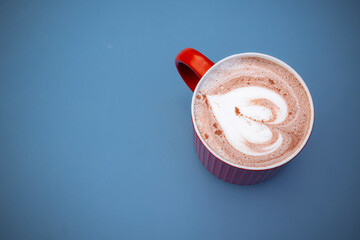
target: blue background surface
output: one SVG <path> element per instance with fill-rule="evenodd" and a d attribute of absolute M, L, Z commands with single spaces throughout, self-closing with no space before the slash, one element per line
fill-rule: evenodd
<path fill-rule="evenodd" d="M 0 6 L 0 239 L 253 239 L 360 239 L 360 161 L 359 157 L 360 79 L 360 5 L 358 1 L 187 1 L 63 1 L 55 2 L 1 1 Z M 276 177 L 262 184 L 248 187 L 228 184 L 211 175 L 200 163 L 193 148 L 190 109 L 192 93 L 182 81 L 174 66 L 174 58 L 184 47 L 192 47 L 202 52 L 215 62 L 235 53 L 254 51 L 272 55 L 288 63 L 304 78 L 313 96 L 316 115 L 314 130 L 308 145 L 294 161 Z"/>

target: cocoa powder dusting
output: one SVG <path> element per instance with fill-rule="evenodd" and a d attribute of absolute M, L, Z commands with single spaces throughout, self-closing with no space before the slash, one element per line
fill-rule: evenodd
<path fill-rule="evenodd" d="M 222 131 L 220 130 L 216 130 L 215 133 L 217 135 L 222 135 Z"/>

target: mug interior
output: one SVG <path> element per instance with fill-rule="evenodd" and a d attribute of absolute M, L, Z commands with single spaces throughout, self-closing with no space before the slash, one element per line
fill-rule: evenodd
<path fill-rule="evenodd" d="M 250 170 L 266 170 L 278 167 L 283 165 L 292 160 L 304 147 L 308 141 L 312 131 L 314 122 L 314 107 L 312 98 L 309 90 L 306 84 L 299 74 L 292 68 L 284 62 L 276 58 L 269 55 L 258 53 L 250 52 L 248 53 L 244 53 L 232 55 L 221 60 L 213 65 L 204 75 L 200 80 L 197 85 L 194 91 L 191 104 L 191 112 L 193 124 L 196 133 L 201 141 L 207 149 L 209 151 L 216 157 L 226 163 L 232 166 L 243 169 Z M 237 58 L 241 57 L 257 57 L 265 59 L 273 62 L 285 68 L 293 74 L 302 85 L 308 97 L 310 105 L 311 111 L 311 116 L 309 129 L 307 134 L 299 148 L 291 155 L 287 158 L 275 164 L 265 167 L 251 167 L 235 164 L 220 156 L 212 149 L 208 145 L 199 132 L 198 128 L 196 124 L 194 113 L 194 106 L 196 95 L 198 94 L 199 88 L 203 80 L 211 73 L 215 66 L 219 64 L 229 60 L 233 58 Z"/>

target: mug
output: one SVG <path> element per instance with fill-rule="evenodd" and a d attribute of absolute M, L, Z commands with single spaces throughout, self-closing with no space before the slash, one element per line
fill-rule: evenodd
<path fill-rule="evenodd" d="M 268 55 L 257 53 L 248 53 L 236 54 L 228 57 L 215 64 L 201 53 L 191 48 L 187 48 L 183 50 L 176 56 L 175 61 L 176 68 L 186 84 L 194 93 L 192 98 L 191 109 L 193 128 L 193 134 L 195 149 L 200 160 L 207 170 L 220 179 L 229 183 L 240 185 L 254 185 L 265 181 L 278 174 L 280 170 L 284 168 L 292 159 L 294 159 L 307 143 L 312 132 L 314 120 L 314 107 L 311 95 L 309 90 L 305 83 L 298 73 L 287 64 L 278 59 Z M 197 87 L 204 77 L 210 72 L 212 67 L 219 63 L 235 57 L 247 57 L 245 56 L 259 57 L 269 60 L 285 68 L 293 74 L 303 86 L 309 98 L 311 110 L 311 117 L 309 131 L 302 145 L 290 156 L 286 159 L 274 165 L 260 168 L 241 166 L 234 164 L 220 156 L 208 146 L 200 134 L 195 122 L 194 113 L 194 104 L 197 93 Z"/>

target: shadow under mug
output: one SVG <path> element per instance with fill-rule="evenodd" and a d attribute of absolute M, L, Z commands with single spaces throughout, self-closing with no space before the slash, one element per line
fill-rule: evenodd
<path fill-rule="evenodd" d="M 193 134 L 195 149 L 200 160 L 207 170 L 220 179 L 229 183 L 241 185 L 254 185 L 265 181 L 276 175 L 279 171 L 285 167 L 287 163 L 294 159 L 307 143 L 313 128 L 314 118 L 314 108 L 312 98 L 309 90 L 305 83 L 298 73 L 287 64 L 278 59 L 265 54 L 255 53 L 245 53 L 232 55 L 214 64 L 214 63 L 202 54 L 194 49 L 190 48 L 186 48 L 177 55 L 175 61 L 176 66 L 179 73 L 189 88 L 194 92 L 191 105 L 191 111 L 193 126 Z M 291 156 L 276 164 L 266 167 L 259 168 L 242 166 L 232 163 L 220 156 L 207 145 L 199 132 L 194 119 L 194 101 L 198 90 L 197 87 L 204 77 L 210 72 L 212 67 L 215 65 L 235 57 L 247 57 L 245 56 L 259 57 L 269 60 L 285 68 L 293 74 L 303 86 L 308 96 L 311 108 L 311 117 L 309 130 L 302 144 Z"/>

